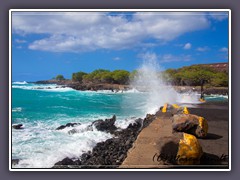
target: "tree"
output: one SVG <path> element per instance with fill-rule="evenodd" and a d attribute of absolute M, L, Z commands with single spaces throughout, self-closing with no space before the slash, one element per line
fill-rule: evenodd
<path fill-rule="evenodd" d="M 210 84 L 213 86 L 218 86 L 216 87 L 221 86 L 227 87 L 228 85 L 228 74 L 223 72 L 218 72 L 220 73 L 216 73 L 214 77 L 211 79 Z"/>
<path fill-rule="evenodd" d="M 84 74 L 85 75 L 87 75 L 87 73 L 80 71 L 81 72 L 73 73 L 72 76 L 72 81 L 75 81 L 82 82 Z"/>
<path fill-rule="evenodd" d="M 205 85 L 220 86 L 228 86 L 228 76 L 227 72 L 220 72 L 210 67 L 201 65 L 191 65 L 193 66 L 188 66 L 177 69 L 169 69 L 163 72 L 163 76 L 167 82 L 170 82 L 171 84 L 178 85 L 183 85 L 198 86 L 202 84 L 203 81 Z"/>
<path fill-rule="evenodd" d="M 112 76 L 112 72 L 105 72 L 101 73 L 101 82 L 106 83 L 113 83 L 114 80 Z"/>
<path fill-rule="evenodd" d="M 128 84 L 129 82 L 129 77 L 130 73 L 128 71 L 124 70 L 116 70 L 112 72 L 112 76 L 115 83 L 122 84 Z"/>
<path fill-rule="evenodd" d="M 64 76 L 62 75 L 57 75 L 55 79 L 59 81 L 65 80 Z"/>
<path fill-rule="evenodd" d="M 102 69 L 98 69 L 88 74 L 83 76 L 83 81 L 86 82 L 91 82 L 96 83 L 107 82 L 105 81 L 109 82 L 111 81 L 110 78 L 110 73 L 112 73 L 108 70 Z"/>

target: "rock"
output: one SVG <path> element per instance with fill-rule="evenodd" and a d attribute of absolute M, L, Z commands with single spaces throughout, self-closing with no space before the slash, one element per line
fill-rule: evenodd
<path fill-rule="evenodd" d="M 136 119 L 134 123 L 130 124 L 127 128 L 120 131 L 116 131 L 116 128 L 114 124 L 116 120 L 116 116 L 113 117 L 104 121 L 102 120 L 98 120 L 92 123 L 97 129 L 102 131 L 111 132 L 115 137 L 108 139 L 104 142 L 100 142 L 96 144 L 96 145 L 91 152 L 83 153 L 77 162 L 70 159 L 65 159 L 55 164 L 54 168 L 59 168 L 59 165 L 64 165 L 69 164 L 64 168 L 115 168 L 119 166 L 123 162 L 127 155 L 128 150 L 132 147 L 132 145 L 140 131 L 144 122 L 142 119 Z"/>
<path fill-rule="evenodd" d="M 18 164 L 20 160 L 18 159 L 12 159 L 12 165 L 17 165 Z"/>
<path fill-rule="evenodd" d="M 208 132 L 208 124 L 206 119 L 202 117 L 199 117 L 199 123 L 195 132 L 197 136 L 197 137 L 201 137 L 202 138 L 207 136 Z"/>
<path fill-rule="evenodd" d="M 81 156 L 81 161 L 84 165 L 84 161 L 85 163 L 91 156 L 91 154 L 89 153 L 83 153 Z"/>
<path fill-rule="evenodd" d="M 176 104 L 171 104 L 165 103 L 164 106 L 161 106 L 160 109 L 156 114 L 156 115 L 164 113 L 169 113 L 173 115 L 176 114 L 189 114 L 189 112 L 187 108 L 188 107 L 181 107 Z"/>
<path fill-rule="evenodd" d="M 57 130 L 61 130 L 67 127 L 73 127 L 79 125 L 81 125 L 81 123 L 67 123 L 66 125 L 62 125 L 55 129 Z"/>
<path fill-rule="evenodd" d="M 22 125 L 23 127 L 23 124 L 16 124 L 11 126 L 13 127 L 11 128 L 18 129 L 23 129 Z"/>
<path fill-rule="evenodd" d="M 179 144 L 177 155 L 176 159 L 178 164 L 181 165 L 195 165 L 200 164 L 200 161 L 201 157 L 203 154 L 202 148 L 197 139 L 195 136 L 185 133 L 183 133 L 183 139 L 180 139 Z"/>
<path fill-rule="evenodd" d="M 80 164 L 81 166 L 81 161 L 79 160 L 75 160 L 74 162 L 74 160 L 67 157 L 68 158 L 65 158 L 62 160 L 56 163 L 55 164 L 52 168 L 79 168 Z"/>
<path fill-rule="evenodd" d="M 68 133 L 68 134 L 72 135 L 70 134 L 74 134 L 78 132 L 76 129 L 71 129 L 73 130 L 69 130 Z"/>
<path fill-rule="evenodd" d="M 174 131 L 183 132 L 184 132 L 195 135 L 196 136 L 202 138 L 207 136 L 208 126 L 207 121 L 202 117 L 196 115 L 188 114 L 177 114 L 173 116 L 173 124 L 172 126 Z"/>
<path fill-rule="evenodd" d="M 101 120 L 94 121 L 92 124 L 92 126 L 94 125 L 98 131 L 103 131 L 107 132 L 114 133 L 114 132 L 117 128 L 114 124 L 116 120 L 116 116 L 114 115 L 113 117 L 109 119 L 105 119 L 105 121 Z"/>
<path fill-rule="evenodd" d="M 54 164 L 57 165 L 74 165 L 74 161 L 72 159 L 68 158 L 64 158 L 63 160 L 56 163 Z"/>

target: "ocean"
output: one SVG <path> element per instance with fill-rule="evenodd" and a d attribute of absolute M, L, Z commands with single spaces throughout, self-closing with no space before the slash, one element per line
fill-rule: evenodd
<path fill-rule="evenodd" d="M 24 128 L 19 130 L 12 129 L 12 159 L 20 159 L 19 163 L 12 168 L 51 168 L 56 162 L 60 161 L 66 157 L 73 158 L 77 158 L 83 153 L 89 151 L 98 143 L 106 140 L 112 137 L 111 134 L 99 131 L 95 129 L 91 130 L 87 128 L 94 120 L 110 118 L 115 114 L 117 118 L 115 125 L 120 129 L 124 129 L 137 118 L 144 118 L 147 113 L 152 113 L 158 109 L 160 105 L 163 105 L 163 101 L 159 101 L 149 102 L 149 93 L 138 92 L 137 90 L 131 90 L 122 92 L 102 91 L 78 91 L 67 87 L 63 87 L 55 84 L 50 84 L 46 85 L 23 82 L 12 82 L 12 124 L 23 124 Z M 56 128 L 69 122 L 74 123 L 81 123 L 81 125 L 76 127 L 68 127 L 62 130 L 56 130 Z M 226 96 L 218 96 L 206 96 L 206 100 L 213 101 L 221 101 L 226 99 Z M 190 99 L 185 99 L 184 102 L 193 103 L 197 103 L 197 99 L 199 95 L 195 95 Z M 68 134 L 73 128 L 78 133 Z M 183 96 L 177 96 L 176 101 L 183 99 Z M 151 99 L 157 99 L 155 97 Z"/>

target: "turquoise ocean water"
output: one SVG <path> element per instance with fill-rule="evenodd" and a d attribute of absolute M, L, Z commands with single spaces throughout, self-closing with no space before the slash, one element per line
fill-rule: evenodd
<path fill-rule="evenodd" d="M 117 117 L 116 126 L 120 128 L 126 128 L 135 118 L 143 118 L 149 110 L 148 94 L 139 92 L 135 90 L 128 91 L 121 93 L 117 93 L 109 91 L 100 91 L 96 92 L 88 91 L 77 91 L 70 88 L 65 88 L 55 85 L 46 85 L 32 84 L 24 82 L 16 82 L 12 84 L 12 124 L 23 124 L 24 128 L 20 130 L 12 129 L 12 159 L 20 159 L 19 164 L 13 167 L 19 168 L 50 168 L 57 162 L 66 157 L 77 158 L 84 152 L 91 150 L 97 143 L 112 137 L 112 135 L 107 133 L 98 131 L 94 129 L 90 131 L 86 128 L 95 120 L 100 119 L 110 118 L 115 114 Z M 71 127 L 61 130 L 55 130 L 56 128 L 70 122 L 77 122 L 82 124 L 76 127 Z M 224 96 L 207 96 L 206 100 L 217 100 L 221 101 L 227 98 Z M 74 128 L 77 133 L 73 134 L 67 133 Z"/>

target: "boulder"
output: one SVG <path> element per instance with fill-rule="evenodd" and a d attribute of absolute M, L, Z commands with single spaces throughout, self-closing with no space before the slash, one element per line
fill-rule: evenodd
<path fill-rule="evenodd" d="M 16 124 L 11 126 L 13 127 L 11 128 L 18 129 L 23 129 L 22 125 L 23 127 L 23 124 Z"/>
<path fill-rule="evenodd" d="M 76 165 L 78 168 L 80 164 L 81 166 L 81 161 L 77 159 L 78 160 L 74 160 L 67 157 L 68 158 L 65 158 L 62 160 L 54 164 L 55 165 L 51 168 L 76 168 Z"/>
<path fill-rule="evenodd" d="M 206 120 L 202 117 L 196 115 L 188 114 L 178 114 L 174 115 L 172 119 L 173 119 L 172 127 L 174 131 L 183 132 L 185 132 L 196 136 L 200 138 L 206 137 L 207 136 L 208 128 L 208 124 Z"/>
<path fill-rule="evenodd" d="M 176 158 L 177 162 L 177 164 L 182 165 L 195 165 L 200 164 L 200 161 L 201 157 L 203 154 L 202 148 L 196 137 L 193 135 L 185 133 L 183 133 L 183 139 L 180 139 L 179 144 L 178 150 Z"/>
<path fill-rule="evenodd" d="M 116 120 L 116 116 L 114 115 L 113 117 L 109 119 L 105 119 L 105 121 L 101 120 L 97 120 L 92 123 L 92 127 L 94 125 L 98 131 L 103 131 L 113 133 L 117 128 L 114 124 Z"/>
<path fill-rule="evenodd" d="M 176 104 L 171 104 L 165 103 L 163 107 L 162 105 L 160 108 L 160 111 L 157 113 L 171 113 L 172 115 L 177 114 L 189 114 L 189 109 L 188 111 L 187 107 L 181 107 Z"/>
<path fill-rule="evenodd" d="M 55 129 L 57 130 L 61 130 L 67 127 L 73 127 L 79 125 L 81 125 L 81 123 L 67 123 L 66 125 L 62 125 Z"/>
<path fill-rule="evenodd" d="M 18 164 L 20 160 L 18 159 L 12 159 L 12 165 L 17 165 Z"/>

